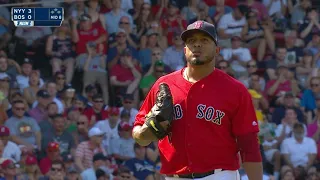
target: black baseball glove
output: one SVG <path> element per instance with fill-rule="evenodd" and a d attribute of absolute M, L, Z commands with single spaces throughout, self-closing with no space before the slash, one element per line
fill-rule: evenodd
<path fill-rule="evenodd" d="M 155 104 L 147 115 L 146 114 L 146 119 L 145 124 L 150 128 L 153 133 L 158 139 L 162 139 L 168 135 L 170 125 L 174 117 L 173 100 L 171 92 L 168 85 L 162 82 L 159 86 L 159 90 L 156 95 L 156 102 Z M 169 121 L 169 125 L 167 129 L 165 129 L 161 126 L 160 122 L 164 122 L 162 121 Z"/>

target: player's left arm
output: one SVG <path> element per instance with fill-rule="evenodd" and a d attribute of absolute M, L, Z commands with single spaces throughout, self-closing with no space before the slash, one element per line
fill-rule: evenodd
<path fill-rule="evenodd" d="M 262 180 L 263 175 L 262 156 L 261 158 L 260 146 L 258 136 L 259 129 L 257 120 L 251 97 L 248 91 L 242 84 L 238 84 L 238 92 L 235 98 L 240 102 L 237 110 L 233 117 L 232 122 L 232 129 L 237 138 L 237 143 L 240 150 L 241 159 L 242 159 L 243 166 L 247 174 L 249 179 L 258 180 Z"/>

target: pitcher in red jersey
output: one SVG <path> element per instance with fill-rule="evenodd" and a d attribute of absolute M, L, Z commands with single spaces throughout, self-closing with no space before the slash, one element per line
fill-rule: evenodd
<path fill-rule="evenodd" d="M 145 146 L 157 140 L 145 123 L 145 117 L 151 109 L 155 103 L 157 91 L 160 83 L 165 83 L 169 85 L 173 97 L 175 118 L 170 126 L 171 133 L 163 139 L 159 140 L 158 146 L 162 165 L 160 172 L 165 175 L 168 180 L 183 178 L 187 179 L 220 180 L 240 180 L 239 171 L 239 151 L 244 168 L 250 180 L 262 180 L 262 167 L 260 150 L 257 135 L 259 131 L 258 124 L 255 113 L 250 94 L 243 84 L 221 71 L 214 68 L 215 61 L 220 50 L 218 43 L 215 26 L 204 21 L 197 21 L 188 26 L 187 30 L 182 33 L 181 37 L 185 44 L 184 50 L 187 62 L 187 67 L 183 69 L 159 78 L 155 83 L 148 94 L 138 114 L 134 125 L 133 136 L 139 144 Z M 169 122 L 161 122 L 164 129 L 168 127 Z"/>

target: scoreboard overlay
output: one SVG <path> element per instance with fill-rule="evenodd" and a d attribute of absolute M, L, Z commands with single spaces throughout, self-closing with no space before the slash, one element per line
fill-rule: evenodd
<path fill-rule="evenodd" d="M 61 26 L 62 22 L 64 19 L 64 9 L 61 7 L 46 8 L 38 7 L 33 8 L 17 7 L 13 7 L 11 10 L 11 19 L 14 23 L 16 27 L 25 27 L 40 26 L 52 27 L 56 27 Z"/>

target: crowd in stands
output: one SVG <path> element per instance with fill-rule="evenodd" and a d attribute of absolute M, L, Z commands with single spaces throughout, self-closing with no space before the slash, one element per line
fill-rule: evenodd
<path fill-rule="evenodd" d="M 185 67 L 184 44 L 180 37 L 181 32 L 185 30 L 187 25 L 198 20 L 204 20 L 215 25 L 217 30 L 221 52 L 216 58 L 216 68 L 221 70 L 242 82 L 247 88 L 252 97 L 260 129 L 259 137 L 265 172 L 265 179 L 282 180 L 320 180 L 320 21 L 318 0 L 65 0 L 64 2 L 52 0 L 0 0 L 0 180 L 106 180 L 163 180 L 164 176 L 159 173 L 161 166 L 157 141 L 144 148 L 133 141 L 131 133 L 138 109 L 155 81 L 162 76 Z M 11 6 L 7 3 L 20 3 L 18 7 L 64 7 L 64 20 L 60 27 L 15 27 L 11 19 Z M 241 167 L 240 172 L 243 180 L 248 178 Z"/>

